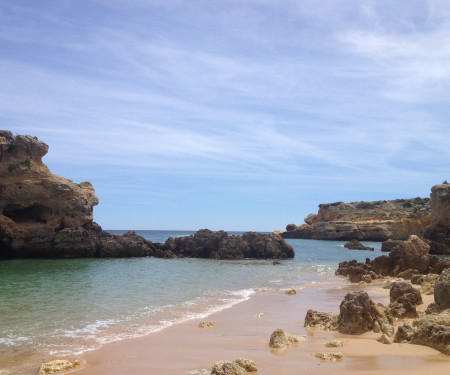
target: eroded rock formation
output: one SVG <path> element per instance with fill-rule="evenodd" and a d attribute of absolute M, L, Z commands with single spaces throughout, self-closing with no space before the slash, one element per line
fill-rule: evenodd
<path fill-rule="evenodd" d="M 425 229 L 430 222 L 430 198 L 415 198 L 413 199 L 401 199 L 389 201 L 363 202 L 355 202 L 349 203 L 339 202 L 328 204 L 320 204 L 318 213 L 308 215 L 305 219 L 305 224 L 298 227 L 292 223 L 281 236 L 285 238 L 297 238 L 327 240 L 336 240 L 349 241 L 353 240 L 378 241 L 384 241 L 390 239 L 407 239 L 412 233 L 422 237 Z"/>
<path fill-rule="evenodd" d="M 431 220 L 430 224 L 426 229 L 424 235 L 430 242 L 431 252 L 437 254 L 450 254 L 450 184 L 440 184 L 432 187 L 431 192 Z"/>
<path fill-rule="evenodd" d="M 92 185 L 88 182 L 77 183 L 51 173 L 42 161 L 42 157 L 48 152 L 48 145 L 34 137 L 26 135 L 13 136 L 10 131 L 0 131 L 0 258 L 35 257 L 118 257 L 151 256 L 168 258 L 177 257 L 195 257 L 219 259 L 264 258 L 292 258 L 294 254 L 293 248 L 277 235 L 266 235 L 250 232 L 240 236 L 230 236 L 224 231 L 215 233 L 208 230 L 199 231 L 193 236 L 168 240 L 165 244 L 153 243 L 132 232 L 119 236 L 107 233 L 97 224 L 93 222 L 93 208 L 99 202 Z"/>

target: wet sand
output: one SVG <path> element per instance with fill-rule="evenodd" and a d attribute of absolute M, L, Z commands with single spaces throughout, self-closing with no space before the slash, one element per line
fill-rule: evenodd
<path fill-rule="evenodd" d="M 426 371 L 437 374 L 450 373 L 450 358 L 433 349 L 423 346 L 404 344 L 385 345 L 375 341 L 381 334 L 369 333 L 358 336 L 353 336 L 302 327 L 307 309 L 338 313 L 340 303 L 347 292 L 361 290 L 360 286 L 351 284 L 342 278 L 336 278 L 335 282 L 312 285 L 298 290 L 295 296 L 286 295 L 283 290 L 258 293 L 246 301 L 212 315 L 206 320 L 215 322 L 215 327 L 199 329 L 198 325 L 202 320 L 193 320 L 144 337 L 112 343 L 92 352 L 84 353 L 81 357 L 85 362 L 84 368 L 76 371 L 76 375 L 116 375 L 131 374 L 135 375 L 162 374 L 166 375 L 195 374 L 206 374 L 215 361 L 248 358 L 256 363 L 259 375 L 285 375 L 339 373 L 408 374 L 422 374 Z M 279 327 L 289 333 L 308 336 L 308 340 L 285 350 L 272 350 L 268 344 L 271 333 Z M 383 289 L 379 286 L 371 285 L 364 288 L 375 302 L 388 303 L 389 290 Z M 318 351 L 340 351 L 345 355 L 342 360 L 335 362 L 323 362 L 313 356 Z M 323 344 L 332 339 L 342 339 L 345 345 L 341 348 L 326 348 Z M 424 296 L 425 302 L 419 309 L 423 311 L 428 303 L 433 300 L 432 296 Z"/>

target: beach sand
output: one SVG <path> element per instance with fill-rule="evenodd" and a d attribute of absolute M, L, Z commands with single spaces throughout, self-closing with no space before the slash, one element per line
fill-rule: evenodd
<path fill-rule="evenodd" d="M 353 284 L 342 278 L 336 278 L 335 282 L 313 284 L 297 290 L 297 295 L 286 295 L 283 290 L 268 291 L 255 294 L 248 300 L 210 316 L 205 320 L 215 322 L 215 327 L 199 328 L 198 324 L 203 320 L 192 320 L 143 337 L 107 344 L 98 350 L 85 353 L 80 357 L 85 361 L 84 368 L 76 371 L 76 375 L 116 375 L 131 374 L 135 375 L 162 374 L 166 375 L 195 374 L 206 374 L 217 360 L 251 359 L 256 363 L 259 375 L 285 375 L 339 373 L 408 374 L 422 374 L 426 371 L 435 374 L 450 373 L 450 358 L 429 347 L 407 344 L 386 345 L 375 341 L 381 334 L 369 333 L 358 336 L 343 335 L 336 332 L 323 331 L 317 328 L 303 328 L 303 322 L 308 309 L 338 313 L 340 303 L 347 292 L 361 290 L 361 286 Z M 271 333 L 279 327 L 289 333 L 308 336 L 307 340 L 285 350 L 272 350 L 268 344 Z M 364 287 L 373 301 L 385 304 L 389 303 L 389 290 L 384 289 L 379 284 Z M 313 356 L 320 351 L 341 351 L 345 358 L 336 362 L 323 362 Z M 331 339 L 342 339 L 345 345 L 340 348 L 328 348 L 323 345 Z M 424 296 L 425 302 L 419 309 L 423 311 L 428 303 L 433 301 L 433 296 Z"/>

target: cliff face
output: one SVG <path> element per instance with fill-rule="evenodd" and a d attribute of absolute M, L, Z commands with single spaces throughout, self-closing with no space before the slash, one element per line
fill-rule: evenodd
<path fill-rule="evenodd" d="M 430 241 L 431 251 L 432 253 L 441 254 L 450 254 L 450 184 L 440 184 L 432 187 L 431 194 L 431 220 L 430 224 L 426 229 L 424 236 Z"/>
<path fill-rule="evenodd" d="M 362 202 L 355 202 L 349 203 L 339 202 L 328 204 L 320 204 L 318 214 L 309 214 L 305 220 L 306 224 L 296 228 L 292 228 L 281 235 L 286 238 L 301 238 L 325 240 L 342 240 L 348 241 L 353 239 L 371 241 L 384 241 L 388 239 L 406 239 L 412 234 L 422 237 L 427 226 L 430 222 L 430 200 L 426 198 L 417 198 L 413 199 L 401 199 L 390 201 Z"/>

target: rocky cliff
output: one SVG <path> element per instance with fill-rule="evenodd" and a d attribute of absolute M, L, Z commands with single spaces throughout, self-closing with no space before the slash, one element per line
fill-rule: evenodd
<path fill-rule="evenodd" d="M 430 223 L 430 217 L 431 207 L 429 198 L 415 198 L 413 199 L 402 199 L 387 201 L 363 202 L 355 202 L 349 203 L 339 202 L 328 204 L 320 204 L 318 213 L 308 215 L 305 219 L 305 224 L 298 227 L 291 224 L 287 226 L 287 231 L 281 234 L 285 238 L 300 238 L 326 240 L 341 240 L 349 241 L 353 239 L 371 241 L 384 241 L 388 239 L 407 239 L 412 233 L 422 238 L 426 228 Z"/>
<path fill-rule="evenodd" d="M 424 236 L 428 240 L 431 247 L 431 252 L 437 254 L 450 254 L 450 184 L 444 183 L 432 187 L 431 192 L 431 220 L 430 224 L 426 229 Z"/>
<path fill-rule="evenodd" d="M 207 230 L 199 231 L 196 235 L 178 239 L 170 239 L 164 244 L 150 242 L 133 232 L 129 232 L 122 236 L 113 235 L 106 232 L 97 224 L 93 222 L 93 207 L 99 203 L 93 187 L 89 182 L 77 183 L 51 173 L 41 160 L 48 151 L 48 145 L 31 136 L 13 136 L 11 132 L 0 130 L 0 258 L 35 257 L 117 257 L 152 256 L 168 258 L 173 257 L 201 257 L 218 259 L 267 258 L 290 258 L 294 256 L 293 249 L 280 236 L 249 233 L 242 236 L 230 236 L 225 232 L 215 233 Z"/>

